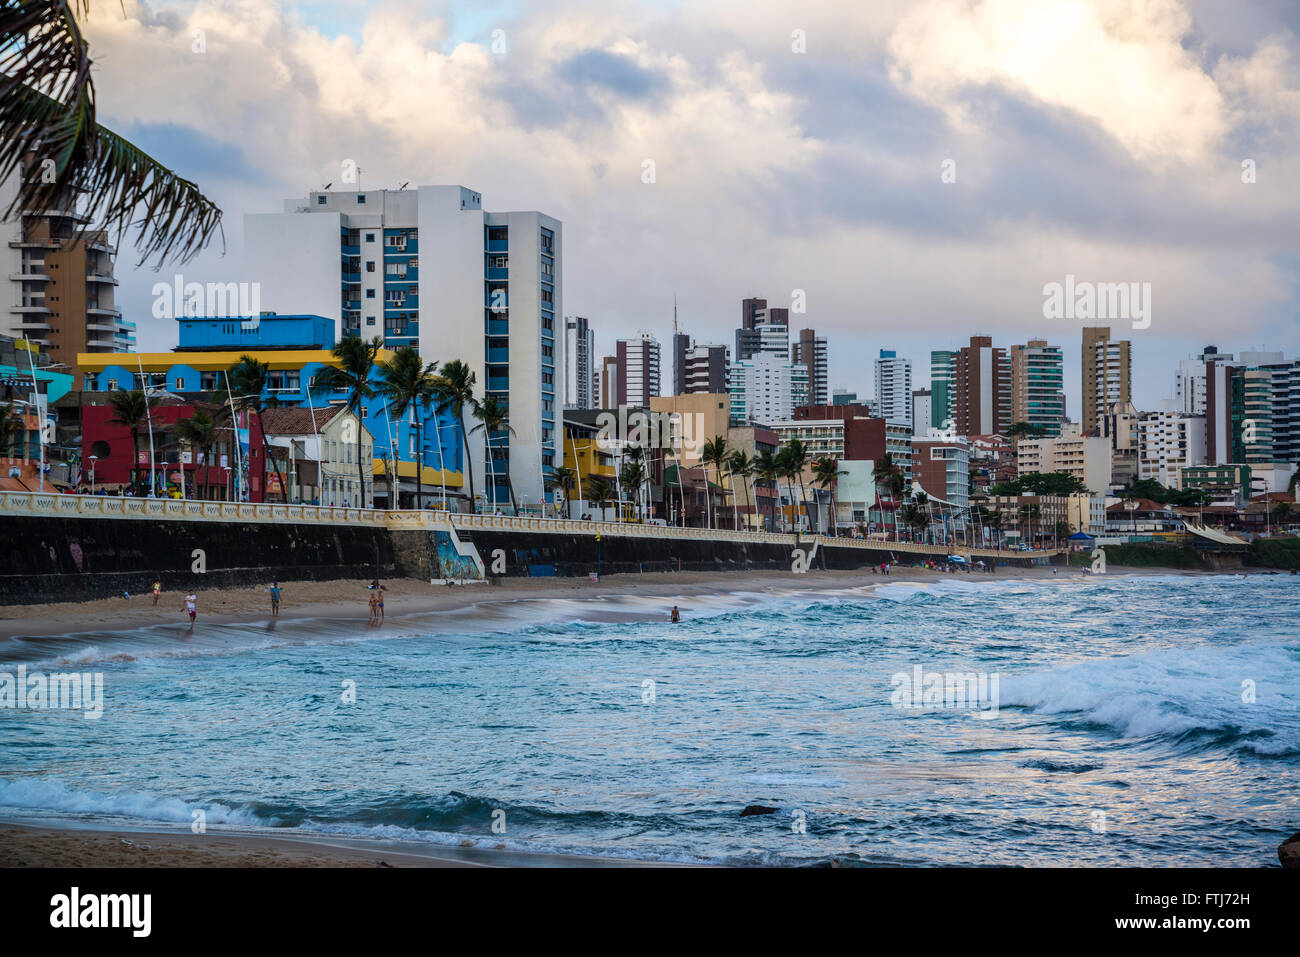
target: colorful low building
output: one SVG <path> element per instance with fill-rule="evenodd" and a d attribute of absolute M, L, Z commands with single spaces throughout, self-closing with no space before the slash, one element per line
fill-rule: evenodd
<path fill-rule="evenodd" d="M 228 394 L 228 372 L 246 355 L 269 366 L 268 382 L 262 396 L 263 403 L 284 407 L 314 409 L 346 404 L 349 396 L 342 391 L 324 392 L 316 387 L 316 377 L 324 368 L 340 364 L 331 352 L 334 346 L 334 321 L 318 316 L 265 314 L 256 319 L 184 317 L 178 320 L 178 346 L 174 351 L 159 353 L 86 353 L 77 357 L 86 392 L 108 393 L 139 388 L 142 380 L 156 393 L 169 393 L 183 399 L 221 403 Z M 414 408 L 396 417 L 384 399 L 377 396 L 361 401 L 361 423 L 373 439 L 372 475 L 398 475 L 398 506 L 414 505 L 417 461 L 426 487 L 446 488 L 452 497 L 464 498 L 463 443 L 460 423 L 450 411 L 440 412 L 429 402 L 421 411 L 421 447 L 417 450 Z M 386 477 L 373 486 L 378 504 L 387 506 L 388 482 Z M 395 353 L 383 350 L 377 360 L 389 360 Z M 372 385 L 382 380 L 378 369 L 372 375 Z"/>

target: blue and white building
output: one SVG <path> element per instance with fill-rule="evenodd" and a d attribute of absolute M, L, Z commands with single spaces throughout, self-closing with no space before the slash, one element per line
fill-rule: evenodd
<path fill-rule="evenodd" d="M 491 395 L 507 405 L 511 432 L 490 436 L 491 457 L 482 430 L 470 433 L 473 480 L 484 510 L 507 506 L 507 471 L 522 505 L 538 506 L 550 471 L 558 463 L 563 382 L 562 292 L 563 256 L 561 221 L 536 211 L 494 213 L 483 210 L 481 193 L 462 186 L 421 186 L 410 190 L 320 191 L 286 203 L 284 212 L 245 216 L 248 276 L 259 284 L 263 309 L 314 313 L 333 320 L 338 335 L 382 336 L 388 348 L 415 345 L 425 362 L 465 361 L 476 374 L 480 399 Z"/>

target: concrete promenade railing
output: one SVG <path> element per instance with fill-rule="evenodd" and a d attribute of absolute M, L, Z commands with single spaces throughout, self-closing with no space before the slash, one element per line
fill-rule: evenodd
<path fill-rule="evenodd" d="M 0 516 L 47 516 L 139 520 L 350 524 L 401 530 L 467 530 L 607 536 L 764 544 L 809 548 L 815 540 L 818 547 L 834 546 L 933 557 L 955 554 L 977 558 L 1044 558 L 1059 554 L 1059 550 L 1013 551 L 881 541 L 844 537 L 814 536 L 721 529 L 686 528 L 644 524 L 451 513 L 441 511 L 387 510 L 288 504 L 266 504 L 0 491 Z"/>

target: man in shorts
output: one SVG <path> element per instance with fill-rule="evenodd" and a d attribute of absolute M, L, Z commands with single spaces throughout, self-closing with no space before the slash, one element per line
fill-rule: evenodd
<path fill-rule="evenodd" d="M 281 595 L 278 582 L 274 582 L 269 590 L 271 598 L 272 613 L 273 617 L 278 617 L 280 605 Z"/>
<path fill-rule="evenodd" d="M 192 629 L 196 620 L 196 609 L 197 595 L 192 593 L 186 596 L 185 601 L 186 610 L 188 614 L 191 624 Z"/>

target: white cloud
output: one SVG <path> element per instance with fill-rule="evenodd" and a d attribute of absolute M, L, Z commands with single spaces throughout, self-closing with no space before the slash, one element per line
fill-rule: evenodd
<path fill-rule="evenodd" d="M 1181 42 L 1192 22 L 1178 0 L 1063 0 L 1049 4 L 1028 0 L 931 0 L 914 8 L 898 26 L 888 45 L 894 61 L 892 74 L 901 85 L 945 110 L 954 121 L 967 121 L 965 87 L 994 85 L 1074 112 L 1097 123 L 1139 159 L 1201 161 L 1212 151 L 1225 129 L 1222 98 L 1216 86 Z"/>

